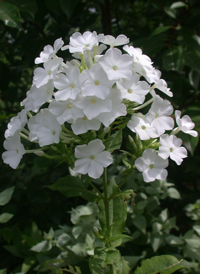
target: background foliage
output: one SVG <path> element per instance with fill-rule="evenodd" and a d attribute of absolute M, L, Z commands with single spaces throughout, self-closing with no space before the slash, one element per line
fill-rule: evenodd
<path fill-rule="evenodd" d="M 133 46 L 141 48 L 154 62 L 155 67 L 162 71 L 162 78 L 166 80 L 174 95 L 172 102 L 174 107 L 189 115 L 196 124 L 196 130 L 200 132 L 200 2 L 196 0 L 174 2 L 170 0 L 139 1 L 127 0 L 122 1 L 118 0 L 42 0 L 0 0 L 0 7 L 0 138 L 1 144 L 0 149 L 3 153 L 4 132 L 9 119 L 20 111 L 20 104 L 31 85 L 34 61 L 45 45 L 52 44 L 57 38 L 62 37 L 67 45 L 72 32 L 78 31 L 82 33 L 87 30 L 113 35 L 124 34 L 129 37 Z M 87 264 L 88 255 L 93 255 L 95 240 L 92 230 L 93 225 L 99 226 L 96 222 L 97 208 L 80 197 L 66 198 L 58 192 L 44 187 L 53 183 L 59 178 L 69 174 L 68 166 L 62 164 L 57 167 L 57 163 L 30 155 L 26 155 L 18 169 L 14 170 L 0 162 L 0 224 L 0 274 L 7 268 L 7 273 L 36 273 L 36 271 L 59 271 L 58 266 L 64 260 L 71 264 L 79 265 L 83 273 L 88 273 Z M 119 249 L 132 270 L 143 258 L 164 254 L 174 255 L 179 259 L 184 258 L 192 263 L 191 268 L 184 273 L 199 273 L 198 266 L 200 255 L 200 202 L 199 198 L 200 190 L 200 164 L 198 138 L 184 136 L 184 145 L 189 149 L 190 154 L 180 167 L 170 163 L 168 182 L 154 182 L 150 184 L 143 183 L 140 175 L 131 176 L 124 188 L 132 188 L 137 195 L 129 202 L 126 232 L 134 239 L 124 239 L 125 245 Z M 115 158 L 116 165 L 111 167 L 109 173 L 119 181 L 119 173 L 124 170 L 121 157 L 117 154 Z M 71 273 L 79 273 L 79 269 L 71 268 Z M 50 259 L 56 260 L 54 265 Z M 65 60 L 70 57 L 65 55 Z M 126 147 L 125 141 L 122 148 Z"/>

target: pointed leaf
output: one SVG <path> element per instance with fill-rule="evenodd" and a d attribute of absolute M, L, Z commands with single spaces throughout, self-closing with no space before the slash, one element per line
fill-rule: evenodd
<path fill-rule="evenodd" d="M 9 202 L 11 198 L 15 187 L 14 186 L 9 188 L 8 188 L 0 193 L 0 206 L 2 206 L 8 203 Z"/>
<path fill-rule="evenodd" d="M 20 14 L 18 8 L 14 5 L 13 5 L 6 2 L 2 2 L 1 0 L 0 5 L 0 20 L 2 20 L 6 26 L 17 28 L 21 27 L 20 26 L 20 19 L 21 21 Z"/>
<path fill-rule="evenodd" d="M 4 213 L 0 215 L 0 223 L 5 223 L 9 221 L 14 215 L 9 213 Z"/>
<path fill-rule="evenodd" d="M 109 145 L 107 149 L 107 150 L 111 152 L 117 149 L 120 149 L 122 141 L 122 130 L 120 130 L 115 133 L 111 135 Z"/>
<path fill-rule="evenodd" d="M 134 274 L 158 274 L 156 273 L 165 274 L 170 274 L 181 268 L 184 268 L 189 266 L 185 261 L 181 260 L 179 261 L 176 257 L 169 255 L 162 255 L 160 256 L 156 256 L 146 260 L 142 262 L 142 266 L 137 268 Z"/>

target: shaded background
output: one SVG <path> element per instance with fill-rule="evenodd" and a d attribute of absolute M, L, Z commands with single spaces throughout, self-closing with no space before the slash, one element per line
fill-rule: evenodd
<path fill-rule="evenodd" d="M 47 44 L 52 45 L 55 40 L 61 36 L 67 45 L 71 36 L 76 30 L 82 33 L 87 30 L 114 35 L 125 34 L 130 40 L 134 47 L 139 47 L 152 59 L 155 67 L 162 71 L 162 78 L 166 80 L 174 95 L 171 101 L 175 109 L 181 110 L 183 114 L 188 114 L 196 124 L 196 130 L 200 133 L 200 13 L 200 1 L 194 0 L 181 2 L 157 0 L 158 1 L 110 0 L 56 0 L 10 0 L 4 1 L 0 0 L 0 126 L 0 151 L 3 152 L 4 131 L 11 117 L 16 115 L 21 109 L 19 104 L 24 98 L 31 85 L 35 59 Z M 15 191 L 10 203 L 0 210 L 3 212 L 9 212 L 15 215 L 7 224 L 1 224 L 0 235 L 0 269 L 8 268 L 8 272 L 12 271 L 22 263 L 23 259 L 16 255 L 16 250 L 7 251 L 2 247 L 8 243 L 12 243 L 16 238 L 21 239 L 20 231 L 28 229 L 34 221 L 41 231 L 48 231 L 50 227 L 56 228 L 60 224 L 69 223 L 69 217 L 67 213 L 71 208 L 86 202 L 80 198 L 67 199 L 60 194 L 43 187 L 54 182 L 60 177 L 68 174 L 68 167 L 64 164 L 57 166 L 54 162 L 30 155 L 25 155 L 18 169 L 14 170 L 0 161 L 0 191 L 15 185 Z M 185 145 L 189 150 L 189 156 L 180 167 L 171 163 L 169 169 L 169 181 L 174 183 L 181 194 L 182 200 L 172 203 L 168 200 L 163 201 L 162 208 L 167 207 L 172 215 L 177 215 L 177 221 L 181 230 L 180 234 L 185 232 L 192 226 L 192 222 L 180 211 L 186 204 L 195 202 L 200 197 L 200 163 L 198 139 L 187 135 L 183 136 Z M 66 51 L 58 53 L 67 60 L 70 56 Z"/>

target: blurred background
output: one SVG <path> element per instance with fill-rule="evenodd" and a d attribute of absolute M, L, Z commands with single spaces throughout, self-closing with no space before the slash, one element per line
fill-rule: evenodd
<path fill-rule="evenodd" d="M 4 133 L 10 118 L 14 116 L 21 110 L 20 103 L 25 97 L 32 83 L 33 71 L 35 67 L 34 60 L 48 43 L 52 45 L 57 38 L 62 37 L 66 45 L 69 43 L 69 38 L 76 30 L 82 33 L 87 30 L 116 36 L 123 33 L 130 38 L 131 45 L 142 48 L 143 53 L 151 57 L 155 67 L 162 71 L 162 79 L 165 79 L 174 95 L 171 101 L 175 109 L 181 110 L 182 114 L 188 114 L 196 125 L 195 130 L 200 131 L 200 1 L 148 0 L 142 1 L 122 0 L 0 0 L 0 7 L 0 151 L 3 152 Z M 8 213 L 13 217 L 9 219 L 0 219 L 0 273 L 4 273 L 6 268 L 7 273 L 36 273 L 34 268 L 46 259 L 57 258 L 60 254 L 56 247 L 29 251 L 32 247 L 43 240 L 48 241 L 45 237 L 44 231 L 55 230 L 62 224 L 71 225 L 69 210 L 87 202 L 80 198 L 66 198 L 59 193 L 43 187 L 54 182 L 59 178 L 69 173 L 67 164 L 61 164 L 31 155 L 25 155 L 17 170 L 13 170 L 7 165 L 0 161 L 0 192 L 15 185 L 14 193 L 9 203 L 0 206 L 0 213 Z M 200 205 L 198 201 L 200 194 L 200 163 L 198 139 L 191 136 L 181 136 L 189 152 L 188 158 L 184 160 L 180 167 L 170 162 L 168 181 L 175 185 L 176 190 L 169 192 L 164 196 L 158 185 L 150 185 L 154 191 L 145 188 L 145 184 L 140 183 L 141 189 L 137 184 L 137 179 L 133 179 L 138 202 L 145 201 L 144 197 L 138 194 L 145 192 L 148 199 L 157 197 L 159 209 L 153 208 L 151 214 L 145 211 L 145 206 L 138 208 L 137 214 L 146 216 L 145 231 L 141 229 L 142 223 L 133 221 L 135 217 L 131 215 L 135 209 L 130 208 L 130 218 L 127 229 L 132 237 L 134 229 L 140 233 L 133 242 L 128 243 L 128 251 L 122 248 L 121 252 L 129 261 L 136 262 L 143 258 L 166 253 L 184 257 L 195 264 L 189 273 L 198 273 L 198 263 L 200 256 Z M 172 222 L 165 227 L 167 219 L 161 220 L 165 210 L 168 219 L 173 216 L 176 220 L 178 227 Z M 162 223 L 163 231 L 156 231 L 152 225 L 156 221 Z M 70 57 L 69 52 L 58 52 L 67 61 Z M 85 268 L 84 263 L 80 258 L 87 258 L 88 253 L 83 257 L 75 252 Z M 196 244 L 187 241 L 192 238 Z M 143 241 L 138 240 L 143 234 Z M 118 165 L 122 164 L 119 158 Z M 75 263 L 79 260 L 74 258 Z M 171 186 L 167 185 L 166 190 Z"/>

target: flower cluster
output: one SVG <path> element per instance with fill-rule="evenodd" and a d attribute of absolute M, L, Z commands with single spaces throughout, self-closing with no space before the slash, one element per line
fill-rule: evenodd
<path fill-rule="evenodd" d="M 161 72 L 153 67 L 151 59 L 142 53 L 141 49 L 128 46 L 129 40 L 125 35 L 120 35 L 116 38 L 110 35 L 99 35 L 95 32 L 87 31 L 83 34 L 76 32 L 70 38 L 69 45 L 64 46 L 64 41 L 60 38 L 55 41 L 53 46 L 47 45 L 35 60 L 35 64 L 43 64 L 43 67 L 37 67 L 34 72 L 32 85 L 25 99 L 20 103 L 24 108 L 17 116 L 12 118 L 5 133 L 4 147 L 6 150 L 2 156 L 4 162 L 14 168 L 18 166 L 24 153 L 34 153 L 40 156 L 64 159 L 80 174 L 87 174 L 92 178 L 98 178 L 103 174 L 103 169 L 111 164 L 113 159 L 105 144 L 109 142 L 109 138 L 113 129 L 125 128 L 126 126 L 143 141 L 153 138 L 160 138 L 158 150 L 151 148 L 144 150 L 142 155 L 136 159 L 134 164 L 137 169 L 143 173 L 144 180 L 148 182 L 158 179 L 166 180 L 167 175 L 168 157 L 179 165 L 187 155 L 186 149 L 182 145 L 182 140 L 176 136 L 177 132 L 182 131 L 193 136 L 197 136 L 197 132 L 193 130 L 194 124 L 187 114 L 181 118 L 181 112 L 176 110 L 175 115 L 177 127 L 174 129 L 174 120 L 171 116 L 173 112 L 173 107 L 169 101 L 162 98 L 155 90 L 171 97 L 173 96 L 165 80 L 161 79 Z M 21 142 L 21 137 L 39 145 L 39 148 L 32 150 L 26 150 Z M 58 50 L 69 50 L 73 57 L 71 61 L 64 62 L 63 58 L 57 56 Z M 55 157 L 44 152 L 49 149 L 58 154 Z M 149 106 L 148 111 L 144 114 L 139 111 Z"/>

